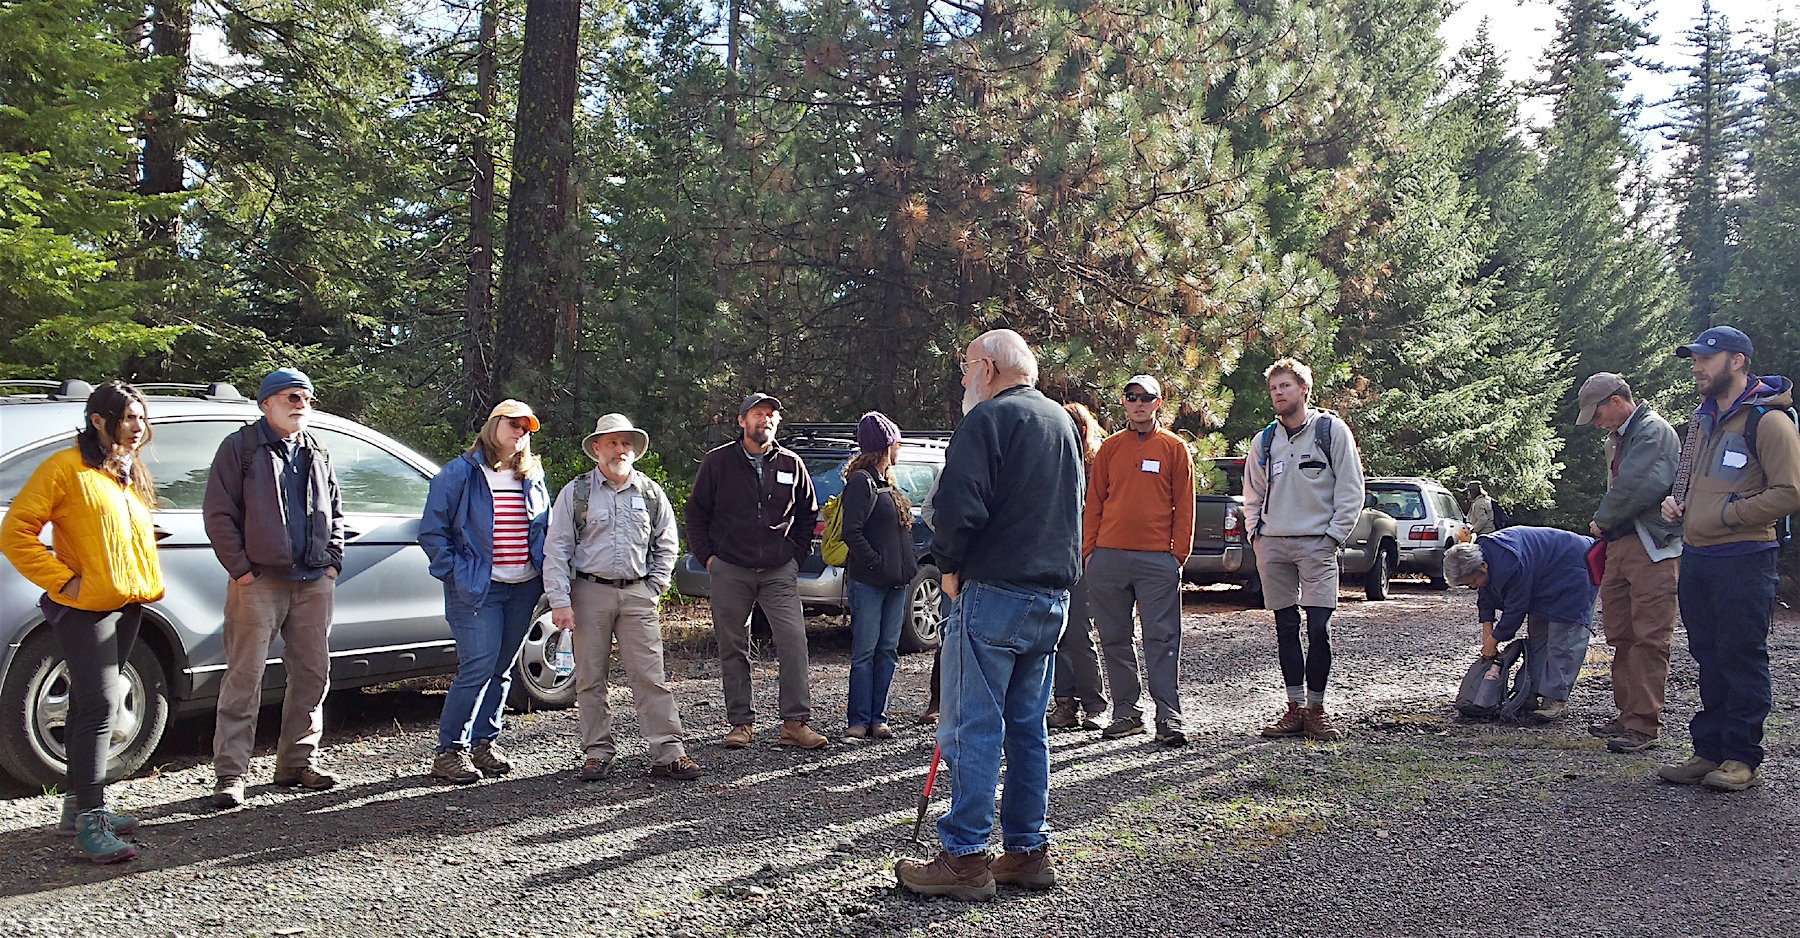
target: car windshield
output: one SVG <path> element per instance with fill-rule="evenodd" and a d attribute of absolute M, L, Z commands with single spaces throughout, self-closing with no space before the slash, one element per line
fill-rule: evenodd
<path fill-rule="evenodd" d="M 822 456 L 810 456 L 803 459 L 812 478 L 818 502 L 821 506 L 831 498 L 841 493 L 844 487 L 842 472 L 850 457 Z M 922 505 L 942 467 L 934 463 L 906 463 L 903 450 L 902 461 L 893 467 L 900 488 L 915 507 Z"/>
<path fill-rule="evenodd" d="M 1427 517 L 1425 503 L 1422 493 L 1415 489 L 1388 489 L 1370 487 L 1369 492 L 1374 498 L 1374 507 L 1398 520 L 1423 520 Z"/>

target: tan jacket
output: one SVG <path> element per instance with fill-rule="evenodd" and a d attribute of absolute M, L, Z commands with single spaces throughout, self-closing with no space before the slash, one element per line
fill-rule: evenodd
<path fill-rule="evenodd" d="M 1697 415 L 1688 433 L 1699 434 L 1685 499 L 1683 537 L 1686 544 L 1701 548 L 1739 542 L 1773 542 L 1776 538 L 1775 521 L 1800 509 L 1800 434 L 1782 409 L 1793 406 L 1793 382 L 1781 377 L 1762 377 L 1753 393 L 1714 423 L 1709 416 Z M 1744 430 L 1755 405 L 1769 408 L 1758 424 L 1756 453 L 1750 453 Z"/>

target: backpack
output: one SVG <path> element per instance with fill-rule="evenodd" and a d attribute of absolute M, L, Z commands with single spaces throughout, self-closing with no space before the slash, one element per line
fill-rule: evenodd
<path fill-rule="evenodd" d="M 822 511 L 825 525 L 821 549 L 821 557 L 828 566 L 842 567 L 846 564 L 848 556 L 848 548 L 842 537 L 842 492 L 827 499 Z"/>
<path fill-rule="evenodd" d="M 1767 405 L 1753 405 L 1746 424 L 1745 435 L 1746 444 L 1751 454 L 1760 458 L 1757 449 L 1757 430 L 1762 417 L 1771 410 L 1782 413 L 1800 429 L 1800 416 L 1794 408 L 1773 408 Z M 1778 519 L 1775 524 L 1776 540 L 1778 544 L 1785 545 L 1794 538 L 1794 517 L 1790 514 Z"/>
<path fill-rule="evenodd" d="M 573 512 L 572 516 L 575 538 L 578 543 L 586 522 L 591 492 L 591 473 L 583 472 L 567 484 L 572 490 Z M 659 486 L 653 483 L 645 487 L 646 510 L 650 516 L 652 524 L 652 544 L 654 541 L 654 529 L 655 519 L 660 516 L 663 494 Z"/>
<path fill-rule="evenodd" d="M 1332 425 L 1335 419 L 1339 419 L 1333 411 L 1325 409 L 1317 409 L 1322 418 L 1315 422 L 1314 439 L 1315 446 L 1322 451 L 1328 467 L 1332 467 Z M 1278 418 L 1266 427 L 1260 437 L 1261 457 L 1261 465 L 1267 466 L 1271 457 L 1274 434 L 1280 422 Z"/>
<path fill-rule="evenodd" d="M 1495 658 L 1479 657 L 1472 663 L 1461 682 L 1455 701 L 1455 709 L 1468 719 L 1484 721 L 1515 719 L 1519 711 L 1529 704 L 1534 696 L 1528 669 L 1520 666 L 1525 654 L 1526 643 L 1524 639 L 1514 639 Z"/>
<path fill-rule="evenodd" d="M 1511 526 L 1515 523 L 1509 511 L 1504 507 L 1502 503 L 1490 496 L 1493 523 L 1496 530 L 1502 529 Z"/>

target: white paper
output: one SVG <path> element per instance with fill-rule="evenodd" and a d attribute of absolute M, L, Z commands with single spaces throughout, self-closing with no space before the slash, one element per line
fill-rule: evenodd
<path fill-rule="evenodd" d="M 787 485 L 795 484 L 795 474 L 791 472 L 778 471 L 776 475 L 778 484 Z"/>
<path fill-rule="evenodd" d="M 1747 454 L 1730 450 L 1726 450 L 1723 455 L 1723 467 L 1734 469 L 1742 468 L 1747 465 Z"/>
<path fill-rule="evenodd" d="M 643 495 L 633 494 L 630 498 L 630 506 L 633 510 L 642 511 L 647 510 L 646 501 Z"/>
<path fill-rule="evenodd" d="M 1280 475 L 1285 471 L 1285 460 L 1278 460 L 1273 463 L 1271 470 L 1271 477 Z"/>
<path fill-rule="evenodd" d="M 1160 473 L 1160 462 L 1157 460 L 1146 459 L 1142 461 L 1141 468 L 1142 472 L 1155 473 Z"/>

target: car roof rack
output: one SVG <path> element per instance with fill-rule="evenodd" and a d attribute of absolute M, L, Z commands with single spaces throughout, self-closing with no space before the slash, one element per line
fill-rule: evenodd
<path fill-rule="evenodd" d="M 784 440 L 803 439 L 809 442 L 830 443 L 842 442 L 854 446 L 857 427 L 855 423 L 794 423 L 781 425 L 781 433 Z M 906 442 L 947 444 L 953 432 L 948 430 L 902 430 L 902 440 Z"/>
<path fill-rule="evenodd" d="M 0 389 L 25 388 L 42 391 L 46 400 L 85 402 L 93 393 L 94 387 L 88 382 L 77 379 L 54 380 L 40 379 L 0 379 Z M 133 385 L 140 391 L 150 394 L 166 394 L 170 392 L 197 392 L 206 400 L 226 402 L 245 402 L 249 401 L 229 382 L 214 382 L 207 384 L 158 382 Z"/>
<path fill-rule="evenodd" d="M 135 386 L 140 390 L 147 393 L 188 392 L 200 392 L 200 396 L 207 400 L 229 402 L 245 402 L 249 400 L 231 384 L 227 382 L 212 382 L 207 384 L 164 382 L 139 384 Z"/>

